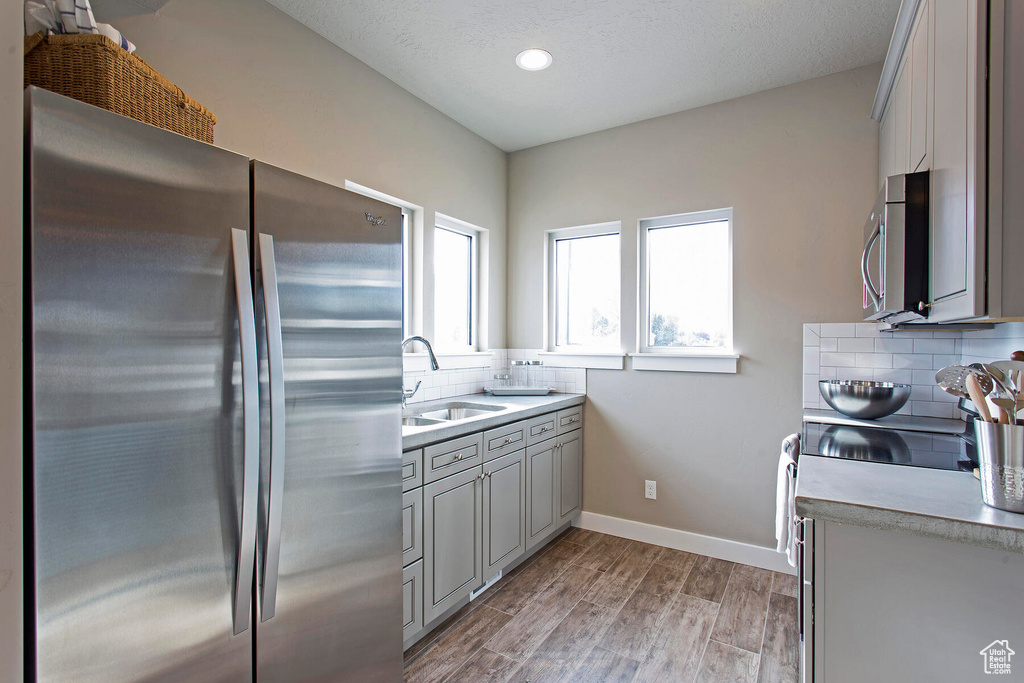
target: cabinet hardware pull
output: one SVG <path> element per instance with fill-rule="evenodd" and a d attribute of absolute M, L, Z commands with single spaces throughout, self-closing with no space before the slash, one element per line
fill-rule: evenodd
<path fill-rule="evenodd" d="M 454 461 L 459 461 L 463 458 L 463 454 L 461 453 L 459 453 L 454 456 Z"/>
<path fill-rule="evenodd" d="M 490 478 L 492 474 L 492 472 L 488 472 L 484 473 L 484 476 Z"/>

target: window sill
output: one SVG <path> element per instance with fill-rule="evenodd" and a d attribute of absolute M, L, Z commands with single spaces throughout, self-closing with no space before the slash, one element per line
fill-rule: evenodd
<path fill-rule="evenodd" d="M 544 358 L 545 365 L 553 367 L 620 370 L 624 369 L 624 362 L 625 354 L 618 352 L 579 352 L 575 353 L 543 351 L 538 354 Z"/>
<path fill-rule="evenodd" d="M 675 353 L 671 354 L 647 353 L 631 354 L 633 370 L 643 371 L 694 372 L 737 374 L 739 355 L 722 353 Z"/>
<path fill-rule="evenodd" d="M 491 367 L 492 352 L 474 352 L 452 353 L 434 352 L 441 370 L 448 370 Z M 403 354 L 403 372 L 420 371 L 426 371 L 431 369 L 428 354 L 424 352 Z"/>

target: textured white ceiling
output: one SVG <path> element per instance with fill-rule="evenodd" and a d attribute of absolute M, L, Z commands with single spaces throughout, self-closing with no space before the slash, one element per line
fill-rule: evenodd
<path fill-rule="evenodd" d="M 883 60 L 901 0 L 269 0 L 273 4 L 428 103 L 508 152 L 728 99 Z M 528 47 L 542 47 L 553 54 L 554 64 L 545 71 L 527 72 L 515 67 L 515 54 Z"/>

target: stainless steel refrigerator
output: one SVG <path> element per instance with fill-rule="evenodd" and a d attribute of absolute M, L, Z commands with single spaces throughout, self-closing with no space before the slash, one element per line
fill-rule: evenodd
<path fill-rule="evenodd" d="M 401 434 L 401 216 L 398 208 L 31 87 L 26 93 L 26 204 L 28 420 L 26 458 L 29 581 L 26 634 L 30 675 L 41 680 L 110 681 L 216 680 L 305 681 L 398 681 L 402 676 L 400 482 Z"/>

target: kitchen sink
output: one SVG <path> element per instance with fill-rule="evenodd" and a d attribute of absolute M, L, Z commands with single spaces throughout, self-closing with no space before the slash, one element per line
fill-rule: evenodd
<path fill-rule="evenodd" d="M 505 406 L 499 406 L 462 402 L 450 402 L 432 410 L 418 414 L 414 417 L 436 421 L 455 421 L 506 410 Z"/>
<path fill-rule="evenodd" d="M 429 426 L 443 423 L 443 420 L 437 419 L 432 419 L 419 416 L 402 417 L 402 427 L 414 427 Z"/>

